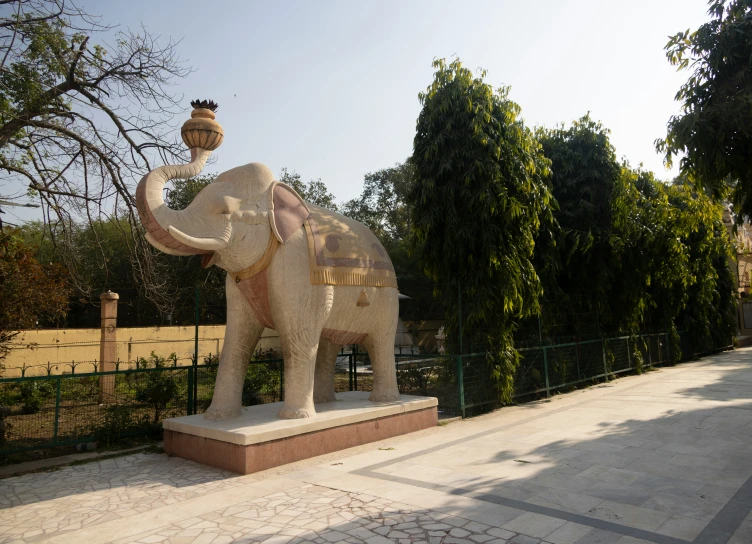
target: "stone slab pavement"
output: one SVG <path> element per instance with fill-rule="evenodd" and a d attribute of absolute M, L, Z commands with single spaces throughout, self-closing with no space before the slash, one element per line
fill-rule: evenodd
<path fill-rule="evenodd" d="M 170 543 L 175 544 L 275 543 L 338 543 L 555 544 L 752 544 L 752 348 L 745 348 L 673 367 L 624 378 L 550 399 L 500 410 L 490 414 L 242 477 L 162 454 L 142 453 L 0 480 L 0 544 L 42 542 L 86 544 Z"/>

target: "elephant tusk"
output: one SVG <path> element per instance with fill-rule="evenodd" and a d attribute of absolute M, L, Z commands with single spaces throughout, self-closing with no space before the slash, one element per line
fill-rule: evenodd
<path fill-rule="evenodd" d="M 211 251 L 216 251 L 226 248 L 228 244 L 228 240 L 217 238 L 198 238 L 190 236 L 182 232 L 173 226 L 169 226 L 168 231 L 175 239 L 184 244 L 197 249 Z"/>
<path fill-rule="evenodd" d="M 152 246 L 161 251 L 167 254 L 178 256 L 191 256 L 195 254 L 195 252 L 189 252 L 171 248 L 163 244 L 156 239 L 152 234 L 147 231 L 144 235 L 146 239 Z"/>

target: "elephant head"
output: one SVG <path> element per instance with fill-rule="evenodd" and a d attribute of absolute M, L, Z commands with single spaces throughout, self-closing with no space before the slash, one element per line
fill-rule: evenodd
<path fill-rule="evenodd" d="M 293 189 L 276 181 L 270 169 L 259 163 L 253 163 L 230 170 L 218 176 L 215 182 L 204 188 L 184 210 L 172 210 L 166 204 L 161 193 L 167 180 L 192 178 L 201 172 L 212 151 L 223 142 L 222 128 L 215 120 L 216 103 L 195 101 L 191 119 L 184 124 L 181 133 L 184 141 L 191 151 L 190 164 L 163 166 L 151 171 L 140 182 L 136 192 L 137 208 L 149 242 L 156 248 L 168 254 L 184 256 L 202 254 L 202 266 L 217 265 L 231 272 L 239 271 L 249 266 L 262 255 L 272 235 L 283 244 L 301 227 L 309 212 L 305 203 Z"/>

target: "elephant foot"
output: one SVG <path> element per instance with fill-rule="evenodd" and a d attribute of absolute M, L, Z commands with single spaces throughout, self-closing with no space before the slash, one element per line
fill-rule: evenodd
<path fill-rule="evenodd" d="M 314 410 L 299 409 L 287 408 L 282 408 L 278 414 L 278 418 L 283 419 L 296 419 L 307 418 L 311 417 L 316 414 Z"/>
<path fill-rule="evenodd" d="M 369 400 L 373 402 L 389 402 L 396 401 L 400 400 L 400 396 L 398 391 L 389 391 L 383 392 L 374 390 L 369 397 Z"/>
<path fill-rule="evenodd" d="M 228 409 L 220 409 L 210 407 L 204 414 L 204 418 L 211 421 L 218 421 L 225 420 L 237 417 L 241 415 L 242 408 Z"/>
<path fill-rule="evenodd" d="M 319 394 L 314 393 L 314 403 L 323 403 L 336 401 L 336 397 L 334 391 L 329 392 L 331 393 Z"/>

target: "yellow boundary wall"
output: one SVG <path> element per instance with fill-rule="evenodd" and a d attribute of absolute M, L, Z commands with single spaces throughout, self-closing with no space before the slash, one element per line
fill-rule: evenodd
<path fill-rule="evenodd" d="M 101 329 L 52 329 L 20 331 L 11 345 L 11 352 L 2 364 L 6 368 L 1 377 L 20 377 L 25 366 L 25 376 L 53 374 L 94 372 L 99 361 Z M 127 362 L 129 367 L 135 367 L 135 361 L 141 357 L 148 358 L 152 351 L 165 358 L 174 352 L 178 358 L 178 365 L 189 365 L 194 352 L 195 327 L 189 326 L 166 327 L 117 328 L 117 358 L 122 364 Z M 225 325 L 199 326 L 199 360 L 210 355 L 218 355 L 221 351 L 225 334 Z M 266 329 L 258 346 L 263 349 L 280 348 L 277 331 Z"/>

